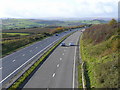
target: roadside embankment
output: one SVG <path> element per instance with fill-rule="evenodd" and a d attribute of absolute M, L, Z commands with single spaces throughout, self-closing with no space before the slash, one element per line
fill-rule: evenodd
<path fill-rule="evenodd" d="M 119 84 L 120 84 L 119 79 L 119 72 L 118 72 L 120 68 L 118 63 L 120 54 L 120 43 L 119 45 L 120 39 L 120 27 L 119 29 L 120 24 L 111 24 L 113 25 L 105 24 L 100 24 L 98 25 L 94 25 L 89 28 L 86 29 L 83 33 L 83 35 L 80 41 L 80 49 L 82 61 L 85 62 L 85 68 L 84 72 L 86 80 L 87 88 L 116 88 L 120 87 Z"/>

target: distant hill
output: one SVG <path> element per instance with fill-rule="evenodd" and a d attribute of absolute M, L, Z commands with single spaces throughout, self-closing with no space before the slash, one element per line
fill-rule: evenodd
<path fill-rule="evenodd" d="M 37 27 L 41 27 L 54 26 L 78 26 L 84 24 L 95 24 L 106 23 L 106 21 L 102 20 L 73 20 L 69 21 L 71 20 L 66 21 L 65 19 L 65 21 L 61 20 L 48 20 L 34 19 L 17 19 L 9 18 L 11 19 L 7 18 L 9 19 L 2 19 L 2 29 L 5 30 L 9 30 L 20 29 L 31 28 L 35 27 L 33 28 Z"/>

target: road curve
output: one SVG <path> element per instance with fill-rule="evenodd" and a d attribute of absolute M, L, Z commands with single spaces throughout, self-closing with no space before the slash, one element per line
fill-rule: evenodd
<path fill-rule="evenodd" d="M 70 41 L 71 42 L 72 42 L 76 45 L 74 46 L 70 46 L 64 47 L 58 46 L 54 51 L 46 60 L 43 64 L 30 79 L 25 85 L 23 88 L 74 88 L 74 83 L 75 66 L 76 52 L 77 42 L 79 39 L 79 37 L 81 33 L 82 32 L 78 31 L 76 32 L 67 38 L 64 42 L 68 45 Z"/>

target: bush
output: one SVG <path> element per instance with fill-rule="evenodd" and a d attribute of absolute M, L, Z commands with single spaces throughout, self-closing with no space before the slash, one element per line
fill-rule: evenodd
<path fill-rule="evenodd" d="M 114 19 L 112 19 L 109 23 L 109 25 L 117 24 L 117 21 Z"/>
<path fill-rule="evenodd" d="M 118 66 L 118 61 L 120 53 L 119 51 L 120 49 L 119 41 L 120 43 L 120 37 L 118 33 L 118 32 L 120 29 L 120 28 L 118 28 L 120 25 L 120 24 L 116 24 L 110 25 L 106 24 L 102 24 L 100 25 L 94 25 L 87 29 L 85 31 L 81 40 L 81 52 L 82 60 L 87 62 L 86 63 L 88 72 L 88 75 L 90 79 L 90 83 L 91 87 L 100 88 L 118 88 L 119 86 L 118 79 L 119 75 L 118 71 L 120 68 L 119 64 Z"/>

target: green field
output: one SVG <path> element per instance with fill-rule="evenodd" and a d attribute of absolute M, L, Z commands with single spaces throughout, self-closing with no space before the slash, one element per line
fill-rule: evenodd
<path fill-rule="evenodd" d="M 29 35 L 31 34 L 25 33 L 1 33 L 4 34 L 15 35 Z"/>
<path fill-rule="evenodd" d="M 17 30 L 21 29 L 32 28 L 40 27 L 55 26 L 77 26 L 83 24 L 97 24 L 106 23 L 106 21 L 102 20 L 79 20 L 69 21 L 65 21 L 51 20 L 47 20 L 33 19 L 2 19 L 2 29 L 5 30 L 10 30 L 19 29 Z"/>
<path fill-rule="evenodd" d="M 40 24 L 33 22 L 28 19 L 3 19 L 2 22 L 2 28 L 3 30 L 7 30 L 12 29 L 10 30 L 14 29 L 27 28 L 35 27 L 39 27 L 43 25 L 41 24 Z"/>

